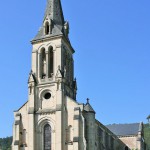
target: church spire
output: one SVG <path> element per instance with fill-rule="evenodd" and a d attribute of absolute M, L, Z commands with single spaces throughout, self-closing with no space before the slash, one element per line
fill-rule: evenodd
<path fill-rule="evenodd" d="M 60 0 L 47 0 L 47 4 L 44 18 L 44 21 L 46 17 L 47 17 L 52 20 L 55 24 L 63 26 L 64 24 L 64 18 L 61 4 Z"/>
<path fill-rule="evenodd" d="M 37 35 L 36 36 L 32 41 L 32 42 L 36 42 L 35 41 L 47 38 L 56 36 L 63 35 L 68 39 L 69 30 L 69 26 L 68 22 L 65 22 L 64 19 L 63 12 L 61 4 L 61 0 L 47 0 L 47 4 L 44 17 L 43 23 L 39 30 Z"/>

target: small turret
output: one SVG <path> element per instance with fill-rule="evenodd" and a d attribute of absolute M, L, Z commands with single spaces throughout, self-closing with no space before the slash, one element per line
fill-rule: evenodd
<path fill-rule="evenodd" d="M 32 69 L 29 75 L 28 82 L 28 83 L 32 83 L 32 82 L 36 83 L 36 79 L 34 75 Z"/>
<path fill-rule="evenodd" d="M 93 108 L 92 107 L 89 102 L 89 98 L 87 98 L 87 102 L 85 106 L 84 107 L 84 111 L 90 113 L 94 113 L 95 115 L 95 112 Z"/>
<path fill-rule="evenodd" d="M 32 69 L 29 75 L 28 82 L 29 95 L 34 94 L 34 89 L 36 82 L 35 76 L 34 75 L 32 71 Z"/>
<path fill-rule="evenodd" d="M 35 92 L 36 80 L 35 76 L 32 71 L 32 69 L 29 75 L 28 82 L 28 94 L 29 108 L 28 113 L 29 113 L 33 114 L 35 109 Z"/>
<path fill-rule="evenodd" d="M 95 128 L 95 112 L 93 108 L 92 107 L 89 102 L 89 98 L 87 98 L 87 102 L 84 107 L 83 113 L 85 120 L 85 135 L 87 143 L 87 150 L 95 150 L 95 131 L 96 133 Z"/>

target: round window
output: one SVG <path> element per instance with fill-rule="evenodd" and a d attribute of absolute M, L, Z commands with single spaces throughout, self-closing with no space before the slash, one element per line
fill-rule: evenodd
<path fill-rule="evenodd" d="M 47 100 L 51 98 L 51 93 L 45 93 L 44 98 Z"/>

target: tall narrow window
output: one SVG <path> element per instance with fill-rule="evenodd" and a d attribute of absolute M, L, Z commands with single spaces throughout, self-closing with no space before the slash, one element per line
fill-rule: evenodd
<path fill-rule="evenodd" d="M 49 124 L 46 124 L 44 127 L 44 150 L 51 150 L 51 128 Z"/>
<path fill-rule="evenodd" d="M 71 132 L 72 126 L 71 125 L 69 126 L 68 127 L 66 131 L 66 141 L 67 143 L 71 142 Z"/>
<path fill-rule="evenodd" d="M 49 22 L 46 22 L 45 25 L 45 34 L 48 35 L 50 30 Z"/>
<path fill-rule="evenodd" d="M 54 72 L 54 66 L 53 68 L 54 64 L 54 60 L 53 47 L 50 46 L 49 49 L 49 77 L 52 77 Z"/>
<path fill-rule="evenodd" d="M 44 47 L 41 52 L 41 70 L 42 78 L 43 80 L 46 76 L 46 55 Z"/>
<path fill-rule="evenodd" d="M 26 143 L 26 129 L 23 130 L 22 139 L 23 145 L 27 144 Z"/>

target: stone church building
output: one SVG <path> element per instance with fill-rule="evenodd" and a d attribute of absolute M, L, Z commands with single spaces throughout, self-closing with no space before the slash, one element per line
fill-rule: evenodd
<path fill-rule="evenodd" d="M 64 19 L 62 8 L 60 0 L 48 0 L 46 9 L 42 25 L 36 36 L 31 42 L 33 47 L 32 52 L 32 67 L 28 81 L 28 101 L 13 114 L 15 119 L 13 127 L 13 135 L 12 150 L 127 150 L 131 149 L 110 130 L 96 119 L 94 110 L 90 104 L 88 98 L 86 104 L 80 103 L 76 100 L 77 88 L 76 80 L 74 77 L 74 62 L 73 55 L 75 51 L 72 46 L 68 37 L 69 31 L 69 24 Z M 140 144 L 138 150 L 144 150 Z"/>
<path fill-rule="evenodd" d="M 146 150 L 146 145 L 144 139 L 144 127 L 143 123 L 134 123 L 130 124 L 117 124 L 107 125 L 106 127 L 116 135 L 117 135 L 118 138 L 124 143 L 132 150 Z"/>

